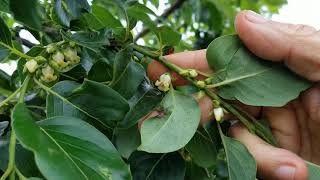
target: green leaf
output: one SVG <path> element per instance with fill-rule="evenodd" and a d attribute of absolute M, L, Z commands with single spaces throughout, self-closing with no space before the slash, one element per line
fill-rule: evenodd
<path fill-rule="evenodd" d="M 139 129 L 138 130 L 138 125 L 134 126 L 133 126 L 127 129 L 121 129 L 117 128 L 114 130 L 113 141 L 121 156 L 127 159 L 130 157 L 131 153 L 133 153 L 141 143 Z"/>
<path fill-rule="evenodd" d="M 156 33 L 157 33 L 157 26 L 155 22 L 149 17 L 149 15 L 156 16 L 153 12 L 152 10 L 151 10 L 147 7 L 142 4 L 137 3 L 133 3 L 135 4 L 130 6 L 126 9 L 129 17 L 136 18 L 134 19 L 139 20 L 143 22 L 146 26 L 150 28 L 150 30 Z"/>
<path fill-rule="evenodd" d="M 217 63 L 219 69 L 217 71 L 225 69 L 224 80 L 218 83 L 214 84 L 215 87 L 219 87 L 219 95 L 226 99 L 232 100 L 236 99 L 247 105 L 260 106 L 271 106 L 280 107 L 299 96 L 300 93 L 310 87 L 311 83 L 299 77 L 281 64 L 263 60 L 254 55 L 243 46 L 237 46 L 241 43 L 236 41 L 237 36 L 226 36 L 215 41 L 210 45 L 207 51 L 207 56 L 208 62 L 213 62 Z M 218 48 L 224 43 L 228 49 Z M 213 53 L 217 53 L 219 51 L 220 55 L 212 55 Z M 232 58 L 230 59 L 232 53 Z"/>
<path fill-rule="evenodd" d="M 9 123 L 8 121 L 2 121 L 4 122 L 0 122 L 0 136 L 2 136 L 6 128 L 8 127 Z"/>
<path fill-rule="evenodd" d="M 136 180 L 152 179 L 153 180 L 183 180 L 184 178 L 186 169 L 184 160 L 183 159 L 178 152 L 176 152 L 165 154 L 150 154 L 143 152 L 136 151 L 132 154 L 129 159 L 130 168 L 132 173 L 133 179 Z"/>
<path fill-rule="evenodd" d="M 68 117 L 56 117 L 40 121 L 36 124 L 28 112 L 28 110 L 24 104 L 20 103 L 14 107 L 12 118 L 13 120 L 13 127 L 16 133 L 18 139 L 23 145 L 34 153 L 36 162 L 43 175 L 48 179 L 55 179 L 59 176 L 59 179 L 116 179 L 120 180 L 127 179 L 131 179 L 128 167 L 122 160 L 118 153 L 110 141 L 105 136 L 90 125 L 79 119 Z"/>
<path fill-rule="evenodd" d="M 5 47 L 1 45 L 0 46 L 0 62 L 6 59 L 10 54 L 10 50 Z"/>
<path fill-rule="evenodd" d="M 98 61 L 94 64 L 93 65 L 90 70 L 88 74 L 88 79 L 99 82 L 104 82 L 111 81 L 112 79 L 112 69 L 111 69 L 109 64 L 104 61 L 100 60 L 101 61 Z"/>
<path fill-rule="evenodd" d="M 78 18 L 85 12 L 89 12 L 90 10 L 90 6 L 87 1 L 88 0 L 56 0 L 54 6 L 54 15 L 58 18 L 58 22 L 63 25 L 69 27 L 70 25 L 70 21 Z"/>
<path fill-rule="evenodd" d="M 109 28 L 113 28 L 122 27 L 122 26 L 121 22 L 112 15 L 109 11 L 109 10 L 101 6 L 94 4 L 92 6 L 92 13 L 88 14 L 85 16 L 89 25 L 90 26 L 94 29 Z"/>
<path fill-rule="evenodd" d="M 63 37 L 63 38 L 69 41 L 72 41 L 76 43 L 81 46 L 85 47 L 97 53 L 99 50 L 103 48 L 102 46 L 108 45 L 110 44 L 109 39 L 111 35 L 111 31 L 107 29 L 103 29 L 97 32 L 79 32 L 72 34 L 68 34 L 62 30 L 61 33 Z"/>
<path fill-rule="evenodd" d="M 316 180 L 320 179 L 320 166 L 306 161 L 307 167 L 308 167 L 309 175 L 309 180 Z"/>
<path fill-rule="evenodd" d="M 206 169 L 202 168 L 191 162 L 187 162 L 187 167 L 186 171 L 185 180 L 210 180 L 207 174 Z"/>
<path fill-rule="evenodd" d="M 126 115 L 124 119 L 118 124 L 120 128 L 128 128 L 138 123 L 139 120 L 146 115 L 152 111 L 159 103 L 163 97 L 162 93 L 157 89 L 152 87 L 152 85 L 147 81 L 143 81 L 140 85 L 138 89 L 138 92 L 129 100 L 130 106 L 130 110 Z"/>
<path fill-rule="evenodd" d="M 109 87 L 100 83 L 88 80 L 85 80 L 83 84 L 80 87 L 77 83 L 69 81 L 64 81 L 58 83 L 51 89 L 67 99 L 65 100 L 58 98 L 51 94 L 47 96 L 47 111 L 48 117 L 59 116 L 69 116 L 82 117 L 86 116 L 94 122 L 92 118 L 101 125 L 106 126 L 112 122 L 121 120 L 125 115 L 129 109 L 129 106 L 126 100 L 121 97 L 118 93 Z M 66 100 L 68 101 L 71 103 L 67 103 Z M 73 105 L 69 104 L 72 103 Z M 78 110 L 81 109 L 82 111 Z"/>
<path fill-rule="evenodd" d="M 255 180 L 256 178 L 256 173 L 257 169 L 255 160 L 246 147 L 238 141 L 224 135 L 220 127 L 220 125 L 218 125 L 220 136 L 221 137 L 225 152 L 228 165 L 229 180 Z"/>
<path fill-rule="evenodd" d="M 0 41 L 1 41 L 6 44 L 10 46 L 12 46 L 12 40 L 11 33 L 7 25 L 4 20 L 0 17 Z"/>
<path fill-rule="evenodd" d="M 10 0 L 10 4 L 9 2 L 10 7 L 10 11 L 12 12 L 15 19 L 16 20 L 33 29 L 41 30 L 42 20 L 42 14 L 40 8 L 40 6 L 37 0 L 22 0 L 24 1 L 18 0 Z"/>
<path fill-rule="evenodd" d="M 179 44 L 181 39 L 181 34 L 178 32 L 172 29 L 171 27 L 167 26 L 161 26 L 163 27 L 159 27 L 158 30 L 160 41 L 162 45 L 163 46 L 167 45 L 168 46 L 175 46 Z"/>
<path fill-rule="evenodd" d="M 8 13 L 10 13 L 9 6 L 9 0 L 0 0 L 0 11 Z"/>
<path fill-rule="evenodd" d="M 141 132 L 142 143 L 138 150 L 155 153 L 163 153 L 172 152 L 178 150 L 186 145 L 191 139 L 195 133 L 199 124 L 200 120 L 201 112 L 197 102 L 190 96 L 184 95 L 174 90 L 170 90 L 168 94 L 164 98 L 160 104 L 160 107 L 163 112 L 158 116 L 150 119 L 142 124 Z"/>
<path fill-rule="evenodd" d="M 139 64 L 131 60 L 131 51 L 130 51 L 126 49 L 123 50 L 122 50 L 116 55 L 114 64 L 113 73 L 113 78 L 110 84 L 110 88 L 111 87 L 123 96 L 124 98 L 128 99 L 133 96 L 133 95 L 136 91 L 139 85 L 143 80 L 145 75 L 145 71 L 143 67 Z"/>
<path fill-rule="evenodd" d="M 0 69 L 0 89 L 10 90 L 8 91 L 12 90 L 10 83 L 11 79 L 11 77 L 5 72 Z"/>
<path fill-rule="evenodd" d="M 204 129 L 199 129 L 194 136 L 185 147 L 195 164 L 196 164 L 201 167 L 206 168 L 212 167 L 216 165 L 217 155 L 217 150 L 208 134 L 207 133 Z"/>

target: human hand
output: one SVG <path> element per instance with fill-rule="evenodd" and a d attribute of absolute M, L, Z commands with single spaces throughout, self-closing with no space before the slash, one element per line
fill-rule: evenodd
<path fill-rule="evenodd" d="M 263 114 L 268 120 L 273 133 L 281 148 L 276 148 L 266 143 L 258 137 L 248 132 L 246 128 L 238 124 L 231 127 L 229 134 L 246 145 L 257 161 L 258 171 L 258 175 L 264 179 L 293 179 L 302 180 L 307 179 L 308 173 L 304 160 L 306 160 L 316 163 L 320 163 L 320 144 L 317 142 L 320 137 L 320 86 L 315 83 L 313 87 L 303 93 L 295 100 L 280 108 L 243 106 L 245 109 L 253 115 Z M 320 81 L 320 38 L 320 33 L 311 27 L 302 25 L 296 25 L 280 23 L 264 19 L 258 15 L 250 11 L 242 11 L 236 18 L 236 29 L 240 37 L 246 46 L 256 55 L 264 59 L 281 62 L 288 66 L 291 70 L 313 82 Z M 196 51 L 173 54 L 166 57 L 167 60 L 184 68 L 193 68 L 203 72 L 210 72 L 205 55 L 205 50 Z M 209 115 L 212 108 L 212 104 L 209 98 L 205 97 L 198 102 L 202 110 L 201 121 L 207 121 L 213 118 Z M 153 80 L 157 80 L 159 76 L 168 70 L 158 62 L 152 62 L 148 68 L 148 75 Z M 187 83 L 173 73 L 176 78 L 175 85 L 181 85 Z"/>

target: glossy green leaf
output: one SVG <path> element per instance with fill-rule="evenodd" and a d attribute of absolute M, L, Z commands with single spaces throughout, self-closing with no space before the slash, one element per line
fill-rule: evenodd
<path fill-rule="evenodd" d="M 109 39 L 111 35 L 111 31 L 106 29 L 103 29 L 97 32 L 79 32 L 72 34 L 67 34 L 66 32 L 62 31 L 61 33 L 64 39 L 75 42 L 76 43 L 81 46 L 85 47 L 97 53 L 103 46 L 108 45 L 110 44 Z"/>
<path fill-rule="evenodd" d="M 224 135 L 220 127 L 219 126 L 219 131 L 222 141 L 226 155 L 226 159 L 228 164 L 228 168 L 229 180 L 255 180 L 256 178 L 256 174 L 257 168 L 255 160 L 246 147 L 238 141 Z"/>
<path fill-rule="evenodd" d="M 18 103 L 14 109 L 12 117 L 13 119 L 13 127 L 20 142 L 34 153 L 36 162 L 40 170 L 47 179 L 116 179 L 120 180 L 127 179 L 131 179 L 128 167 L 122 160 L 118 153 L 110 141 L 105 136 L 90 125 L 79 119 L 68 117 L 56 117 L 44 120 L 37 123 L 33 120 L 24 104 Z"/>
<path fill-rule="evenodd" d="M 12 12 L 15 19 L 15 20 L 19 21 L 29 27 L 37 30 L 41 29 L 42 21 L 42 14 L 40 8 L 39 2 L 36 0 L 22 0 L 24 1 L 18 0 L 10 0 L 9 2 L 10 7 L 10 11 Z"/>
<path fill-rule="evenodd" d="M 94 4 L 92 6 L 92 13 L 91 13 L 86 16 L 89 26 L 90 26 L 95 29 L 108 28 L 113 28 L 122 27 L 122 26 L 121 22 L 112 15 L 109 11 L 109 10 L 101 6 Z"/>
<path fill-rule="evenodd" d="M 52 88 L 53 90 L 62 96 L 63 96 L 71 103 L 68 103 L 51 94 L 47 98 L 47 111 L 48 117 L 59 116 L 72 116 L 81 117 L 86 116 L 92 120 L 98 121 L 95 123 L 100 123 L 100 125 L 107 126 L 108 123 L 121 120 L 125 115 L 129 109 L 129 106 L 126 100 L 121 97 L 118 93 L 107 86 L 90 80 L 85 80 L 83 84 L 80 87 L 77 83 L 69 81 L 64 81 L 57 84 Z M 69 104 L 72 103 L 73 105 Z M 82 111 L 78 110 L 81 109 Z"/>
<path fill-rule="evenodd" d="M 129 16 L 136 19 L 141 21 L 154 32 L 157 33 L 157 26 L 155 22 L 148 16 L 151 15 L 156 15 L 150 9 L 143 5 L 138 3 L 133 4 L 135 5 L 130 6 L 126 9 L 128 16 Z"/>
<path fill-rule="evenodd" d="M 205 168 L 213 167 L 216 163 L 217 157 L 217 150 L 208 134 L 207 133 L 204 129 L 199 129 L 195 134 L 188 144 L 185 147 L 191 157 L 193 162 L 199 166 Z"/>
<path fill-rule="evenodd" d="M 300 93 L 310 87 L 311 83 L 299 77 L 285 67 L 284 65 L 263 60 L 254 55 L 243 46 L 239 46 L 240 42 L 236 42 L 237 36 L 225 36 L 215 41 L 209 46 L 207 56 L 208 62 L 214 62 L 218 64 L 218 70 L 225 71 L 223 81 L 215 84 L 215 86 L 219 88 L 219 95 L 226 99 L 236 99 L 247 105 L 260 106 L 275 106 L 280 107 L 299 96 Z M 221 45 L 224 43 L 227 44 L 228 49 Z M 212 55 L 213 53 L 217 53 L 217 55 Z"/>
<path fill-rule="evenodd" d="M 155 153 L 163 153 L 172 152 L 178 150 L 186 145 L 191 139 L 195 133 L 197 129 L 198 125 L 200 121 L 201 112 L 199 107 L 197 103 L 191 96 L 187 96 L 180 93 L 174 90 L 170 90 L 164 98 L 160 104 L 160 108 L 159 109 L 163 111 L 159 116 L 150 119 L 142 124 L 141 131 L 141 135 L 142 143 L 138 150 Z"/>
<path fill-rule="evenodd" d="M 96 62 L 91 68 L 88 74 L 88 79 L 99 82 L 104 82 L 111 81 L 112 79 L 112 70 L 109 64 L 104 61 L 101 60 L 101 61 Z"/>
<path fill-rule="evenodd" d="M 137 124 L 140 119 L 152 111 L 160 102 L 163 97 L 162 93 L 157 89 L 152 86 L 148 81 L 143 81 L 140 85 L 136 94 L 129 100 L 130 106 L 130 110 L 126 115 L 124 119 L 118 124 L 120 128 L 127 128 L 132 126 L 135 124 Z"/>
<path fill-rule="evenodd" d="M 124 49 L 117 54 L 115 58 L 114 66 L 113 71 L 113 78 L 110 84 L 110 88 L 111 87 L 122 95 L 124 98 L 129 99 L 136 91 L 139 85 L 142 81 L 143 80 L 145 75 L 145 71 L 143 67 L 139 64 L 135 62 L 131 59 L 131 51 Z"/>
<path fill-rule="evenodd" d="M 176 152 L 165 154 L 151 154 L 137 151 L 130 156 L 129 161 L 131 172 L 132 172 L 133 180 L 151 179 L 154 180 L 183 180 L 184 178 L 186 169 L 184 160 L 178 152 Z"/>
<path fill-rule="evenodd" d="M 309 178 L 307 179 L 312 180 L 316 180 L 320 179 L 320 166 L 306 161 L 306 163 L 308 168 L 309 174 Z"/>
<path fill-rule="evenodd" d="M 12 46 L 12 40 L 11 33 L 7 25 L 4 20 L 0 17 L 0 41 L 10 46 Z"/>
<path fill-rule="evenodd" d="M 55 17 L 57 17 L 58 22 L 63 25 L 69 27 L 70 25 L 70 21 L 80 17 L 84 12 L 89 12 L 90 10 L 90 6 L 86 0 L 56 0 L 54 6 L 54 13 Z"/>

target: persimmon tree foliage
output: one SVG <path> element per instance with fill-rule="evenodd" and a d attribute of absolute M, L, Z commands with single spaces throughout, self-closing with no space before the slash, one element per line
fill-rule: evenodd
<path fill-rule="evenodd" d="M 15 61 L 18 67 L 11 76 L 0 70 L 0 169 L 1 179 L 91 179 L 136 180 L 153 179 L 157 180 L 208 179 L 254 180 L 256 176 L 256 163 L 249 151 L 238 141 L 228 137 L 226 133 L 230 125 L 229 121 L 223 121 L 224 113 L 231 113 L 253 133 L 259 136 L 272 145 L 278 146 L 265 120 L 258 120 L 230 102 L 235 99 L 247 105 L 280 107 L 292 100 L 309 87 L 310 83 L 292 73 L 282 65 L 261 60 L 248 51 L 236 35 L 221 36 L 234 32 L 232 24 L 236 12 L 242 9 L 252 9 L 266 15 L 274 13 L 285 2 L 281 0 L 265 1 L 242 0 L 238 1 L 206 0 L 170 0 L 166 3 L 168 7 L 160 17 L 145 5 L 158 7 L 160 1 L 156 0 L 133 1 L 115 0 L 28 0 L 0 0 L 0 63 Z M 208 47 L 206 60 L 215 73 L 205 74 L 193 69 L 184 69 L 166 61 L 164 55 L 174 52 Z M 156 60 L 189 81 L 189 85 L 173 87 L 171 83 L 172 79 L 169 73 L 165 73 L 155 82 L 151 82 L 146 75 L 146 67 L 151 60 Z M 204 95 L 210 96 L 214 106 L 213 113 L 216 120 L 199 126 L 201 112 L 197 100 Z M 20 31 L 29 31 L 40 43 L 35 44 L 20 36 Z M 309 162 L 310 178 L 319 178 L 319 167 Z M 137 123 L 152 111 L 157 111 L 161 114 L 143 122 L 140 130 Z M 205 80 L 197 80 L 198 75 L 206 76 Z"/>

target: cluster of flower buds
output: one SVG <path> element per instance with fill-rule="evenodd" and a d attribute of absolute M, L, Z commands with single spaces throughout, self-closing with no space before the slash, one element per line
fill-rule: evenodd
<path fill-rule="evenodd" d="M 166 74 L 162 74 L 159 79 L 159 80 L 156 81 L 155 84 L 158 88 L 160 90 L 166 92 L 170 90 L 171 80 L 171 76 L 169 74 L 165 73 Z"/>
<path fill-rule="evenodd" d="M 68 44 L 64 44 L 60 45 L 56 44 L 51 44 L 47 46 L 47 53 L 51 54 L 50 65 L 60 70 L 63 70 L 67 68 L 68 67 L 73 66 L 79 63 L 80 62 L 80 58 L 77 53 L 77 48 L 75 44 L 74 43 L 70 43 Z"/>
<path fill-rule="evenodd" d="M 198 76 L 198 72 L 194 69 L 185 69 L 183 70 L 179 73 L 179 74 L 185 77 L 187 77 L 194 78 Z"/>

